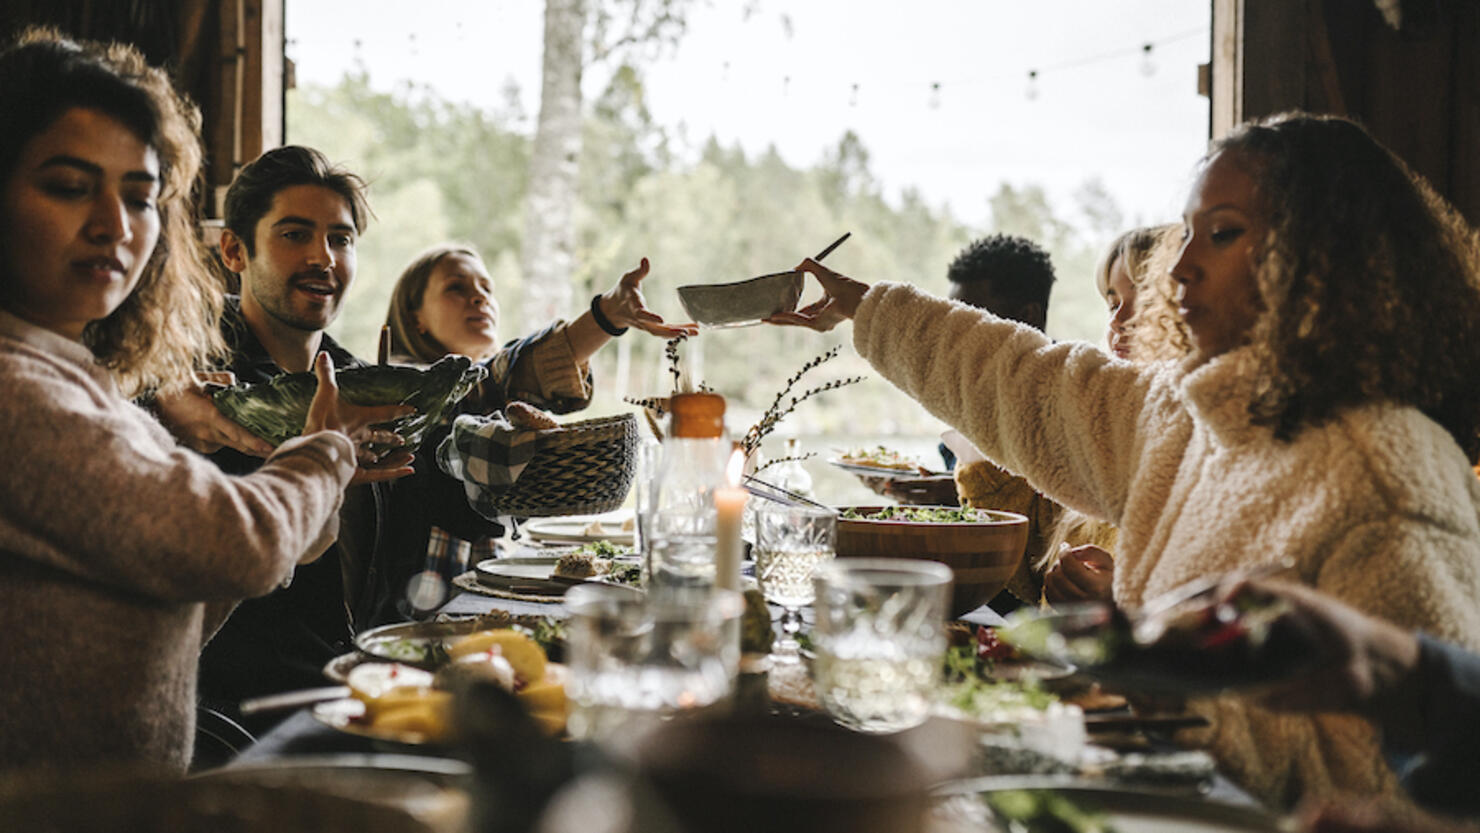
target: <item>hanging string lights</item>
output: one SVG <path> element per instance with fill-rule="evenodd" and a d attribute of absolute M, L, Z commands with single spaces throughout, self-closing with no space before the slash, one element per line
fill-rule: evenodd
<path fill-rule="evenodd" d="M 1140 56 L 1139 73 L 1148 79 L 1157 73 L 1156 51 L 1159 47 L 1201 36 L 1208 37 L 1207 27 L 1199 27 L 1135 45 L 1053 64 L 1029 68 L 1026 72 L 1025 98 L 1035 102 L 1043 92 L 1040 79 L 1044 76 L 1120 60 L 1136 55 Z M 937 80 L 926 82 L 926 106 L 932 110 L 941 110 L 947 86 L 953 89 L 1000 83 L 1011 78 L 996 76 L 961 78 L 947 81 Z M 853 80 L 848 87 L 848 105 L 857 108 L 860 103 L 862 83 Z M 405 34 L 408 53 L 416 57 L 420 52 L 416 31 L 410 31 Z M 793 74 L 784 74 L 780 80 L 780 92 L 784 98 L 792 94 Z M 720 81 L 729 83 L 732 69 L 731 61 L 726 58 L 720 65 Z M 871 85 L 882 88 L 908 86 L 921 82 L 882 82 L 870 81 Z M 357 37 L 352 40 L 355 55 L 362 55 L 363 41 Z M 463 37 L 464 23 L 457 21 L 456 28 L 459 40 Z M 296 37 L 288 42 L 290 49 L 301 46 L 300 39 Z"/>

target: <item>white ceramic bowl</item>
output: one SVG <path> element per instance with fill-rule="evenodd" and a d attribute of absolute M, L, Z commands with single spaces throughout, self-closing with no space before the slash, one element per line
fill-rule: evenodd
<path fill-rule="evenodd" d="M 795 310 L 803 288 L 803 273 L 794 271 L 766 275 L 735 283 L 679 286 L 677 290 L 682 304 L 689 318 L 704 327 L 732 327 L 753 324 L 779 312 Z"/>

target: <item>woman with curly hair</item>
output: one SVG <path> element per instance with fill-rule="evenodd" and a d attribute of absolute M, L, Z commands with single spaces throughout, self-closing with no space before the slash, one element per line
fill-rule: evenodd
<path fill-rule="evenodd" d="M 1053 344 L 1037 332 L 933 299 L 904 284 L 861 284 L 808 261 L 803 266 L 823 283 L 823 299 L 776 321 L 825 329 L 851 317 L 856 347 L 882 374 L 961 432 L 989 457 L 1024 475 L 1049 497 L 1121 528 L 1113 585 L 1115 602 L 1132 608 L 1194 579 L 1289 560 L 1294 577 L 1368 613 L 1477 649 L 1480 639 L 1480 486 L 1469 467 L 1480 451 L 1480 279 L 1474 238 L 1462 220 L 1400 161 L 1352 121 L 1289 113 L 1241 127 L 1213 145 L 1187 202 L 1180 251 L 1171 271 L 1194 353 L 1183 361 L 1134 366 L 1078 344 Z M 1211 748 L 1227 772 L 1269 803 L 1288 807 L 1303 795 L 1345 790 L 1394 796 L 1399 780 L 1381 757 L 1374 726 L 1353 715 L 1275 716 L 1240 695 L 1194 701 L 1213 724 L 1194 738 Z"/>
<path fill-rule="evenodd" d="M 8 398 L 0 448 L 9 469 L 0 484 L 0 668 L 7 681 L 0 696 L 0 769 L 145 763 L 183 771 L 192 751 L 197 658 L 202 644 L 238 598 L 266 593 L 332 541 L 343 487 L 354 470 L 354 446 L 345 432 L 403 409 L 339 409 L 331 369 L 320 363 L 320 386 L 301 438 L 282 445 L 258 474 L 241 478 L 225 476 L 210 462 L 177 446 L 167 431 L 123 395 L 186 384 L 197 361 L 219 347 L 214 320 L 221 302 L 196 249 L 191 198 L 201 163 L 195 111 L 173 91 L 166 76 L 129 47 L 75 43 L 35 31 L 0 51 L 0 387 Z"/>

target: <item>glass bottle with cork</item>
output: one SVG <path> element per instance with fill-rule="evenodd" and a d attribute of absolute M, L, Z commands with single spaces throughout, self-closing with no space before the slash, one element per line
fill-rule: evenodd
<path fill-rule="evenodd" d="M 649 526 L 651 543 L 647 553 L 650 591 L 711 588 L 715 583 L 715 561 L 717 538 L 717 515 L 713 491 L 725 484 L 725 469 L 733 447 L 724 435 L 725 398 L 712 392 L 675 393 L 668 402 L 671 416 L 669 432 L 663 443 Z"/>

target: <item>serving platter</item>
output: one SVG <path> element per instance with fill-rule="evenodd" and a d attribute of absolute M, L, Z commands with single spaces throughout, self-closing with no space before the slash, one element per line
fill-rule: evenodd
<path fill-rule="evenodd" d="M 1256 807 L 1230 804 L 1174 792 L 1114 787 L 1071 777 L 1037 776 L 992 776 L 951 783 L 937 792 L 936 818 L 945 817 L 958 824 L 962 830 L 976 830 L 991 833 L 1009 828 L 982 805 L 982 799 L 1012 793 L 1051 791 L 1069 800 L 1073 805 L 1096 812 L 1111 830 L 1124 833 L 1274 833 L 1282 829 L 1279 819 Z"/>
<path fill-rule="evenodd" d="M 446 661 L 446 644 L 462 636 L 479 631 L 517 626 L 536 632 L 548 619 L 542 615 L 506 614 L 498 617 L 483 616 L 449 621 L 396 623 L 366 630 L 356 635 L 354 644 L 362 661 L 398 662 L 434 670 Z M 343 657 L 337 657 L 324 667 L 326 676 L 335 679 L 330 669 L 341 670 L 345 675 L 354 664 Z M 546 645 L 546 650 L 560 653 L 563 647 Z"/>
<path fill-rule="evenodd" d="M 840 458 L 829 458 L 827 461 L 830 465 L 857 475 L 894 480 L 906 480 L 945 476 L 946 473 L 929 470 L 920 471 L 922 467 L 905 468 L 871 465 L 845 461 Z"/>

